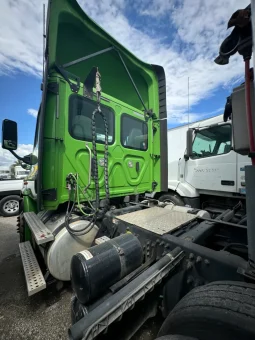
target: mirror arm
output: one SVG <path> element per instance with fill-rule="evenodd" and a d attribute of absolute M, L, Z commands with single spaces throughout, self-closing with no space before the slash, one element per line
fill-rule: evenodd
<path fill-rule="evenodd" d="M 16 158 L 19 160 L 24 162 L 24 158 L 23 158 L 16 154 L 13 150 L 9 150 L 14 156 Z"/>
<path fill-rule="evenodd" d="M 31 165 L 35 165 L 31 163 L 34 163 L 31 161 L 31 157 L 25 156 L 26 157 L 21 157 L 14 152 L 13 150 L 9 150 L 14 156 L 14 157 L 23 162 L 26 164 Z"/>

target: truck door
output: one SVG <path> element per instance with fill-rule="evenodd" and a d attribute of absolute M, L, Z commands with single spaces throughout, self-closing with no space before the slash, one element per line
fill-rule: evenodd
<path fill-rule="evenodd" d="M 86 186 L 91 182 L 88 192 L 89 197 L 93 198 L 95 194 L 94 174 L 93 162 L 92 160 L 93 156 L 92 152 L 93 148 L 92 137 L 92 114 L 97 107 L 97 103 L 88 98 L 76 94 L 72 94 L 69 98 L 68 132 L 66 131 L 65 145 L 66 167 L 70 164 L 73 167 L 67 172 L 78 173 L 79 175 L 79 182 L 81 186 Z M 100 114 L 96 114 L 94 123 L 95 129 L 95 135 L 98 170 L 98 177 L 100 192 L 100 197 L 104 197 L 104 156 L 106 151 L 105 146 L 105 130 L 103 118 Z M 113 164 L 113 151 L 116 140 L 115 127 L 116 115 L 113 108 L 107 105 L 101 104 L 101 109 L 105 116 L 108 127 L 108 163 L 109 175 L 111 175 Z"/>
<path fill-rule="evenodd" d="M 148 137 L 148 126 L 151 122 L 146 122 L 143 113 L 134 113 L 131 109 L 124 106 L 116 105 L 114 101 L 110 100 L 105 104 L 101 103 L 101 109 L 104 113 L 108 124 L 108 174 L 110 193 L 111 197 L 142 193 L 151 190 L 153 179 L 153 165 L 151 155 L 152 151 L 149 142 L 152 136 Z M 63 176 L 70 172 L 79 174 L 79 183 L 84 188 L 88 183 L 90 168 L 90 157 L 88 149 L 93 150 L 92 139 L 92 123 L 91 116 L 98 104 L 90 99 L 75 94 L 71 94 L 69 102 L 69 130 L 66 134 L 65 141 L 65 151 L 66 163 L 65 168 L 69 168 Z M 98 113 L 95 120 L 98 173 L 100 193 L 101 198 L 105 197 L 104 182 L 104 170 L 105 136 L 104 121 Z M 95 191 L 94 178 L 92 177 L 91 184 L 87 194 L 94 199 Z"/>
<path fill-rule="evenodd" d="M 148 122 L 145 122 L 143 114 L 134 114 L 131 110 L 125 109 L 121 116 L 121 131 L 120 142 L 123 156 L 122 167 L 123 176 L 124 176 L 127 182 L 126 191 L 130 186 L 131 193 L 136 188 L 137 192 L 144 192 L 150 190 L 153 179 L 153 164 L 150 155 L 152 152 L 149 147 L 148 138 Z"/>
<path fill-rule="evenodd" d="M 197 189 L 204 190 L 228 192 L 237 192 L 236 173 L 236 169 L 237 155 L 231 148 L 232 141 L 231 124 L 223 124 L 214 126 L 213 126 L 196 131 L 192 147 L 192 155 L 186 163 L 185 172 L 185 180 L 190 184 Z"/>

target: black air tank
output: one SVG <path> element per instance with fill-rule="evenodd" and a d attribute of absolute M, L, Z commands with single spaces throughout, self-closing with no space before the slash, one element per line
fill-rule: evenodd
<path fill-rule="evenodd" d="M 73 256 L 71 263 L 71 279 L 73 289 L 79 301 L 83 304 L 87 303 L 98 297 L 112 285 L 137 268 L 142 264 L 143 254 L 142 247 L 137 237 L 130 233 L 115 238 L 80 252 Z"/>

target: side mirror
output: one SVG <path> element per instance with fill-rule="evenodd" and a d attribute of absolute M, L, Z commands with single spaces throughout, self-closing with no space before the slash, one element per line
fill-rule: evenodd
<path fill-rule="evenodd" d="M 192 151 L 193 137 L 194 130 L 192 129 L 188 129 L 186 139 L 186 155 L 185 160 L 188 160 L 191 155 L 192 155 Z"/>
<path fill-rule="evenodd" d="M 18 145 L 17 130 L 17 124 L 16 122 L 11 120 L 5 119 L 2 124 L 2 147 L 3 149 L 12 150 L 16 150 Z"/>

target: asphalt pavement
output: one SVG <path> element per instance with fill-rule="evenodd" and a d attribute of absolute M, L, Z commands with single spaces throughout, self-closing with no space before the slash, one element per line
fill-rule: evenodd
<path fill-rule="evenodd" d="M 17 218 L 13 217 L 8 218 L 0 217 L 0 340 L 43 340 L 52 340 L 67 339 L 67 330 L 71 322 L 70 311 L 70 303 L 72 291 L 70 286 L 65 287 L 61 292 L 57 291 L 54 284 L 48 287 L 48 288 L 28 298 L 23 268 L 18 246 L 19 240 L 19 235 L 16 230 Z M 131 340 L 151 340 L 155 339 L 159 326 L 159 322 L 155 319 L 150 319 L 146 323 Z M 121 340 L 121 336 L 112 340 Z"/>
<path fill-rule="evenodd" d="M 0 340 L 14 340 L 23 339 L 32 340 L 39 339 L 48 340 L 67 339 L 67 330 L 70 324 L 70 301 L 72 293 L 70 288 L 66 288 L 61 292 L 57 292 L 53 286 L 28 298 L 26 287 L 25 279 L 18 247 L 19 237 L 16 231 L 17 217 L 8 218 L 0 217 Z"/>

